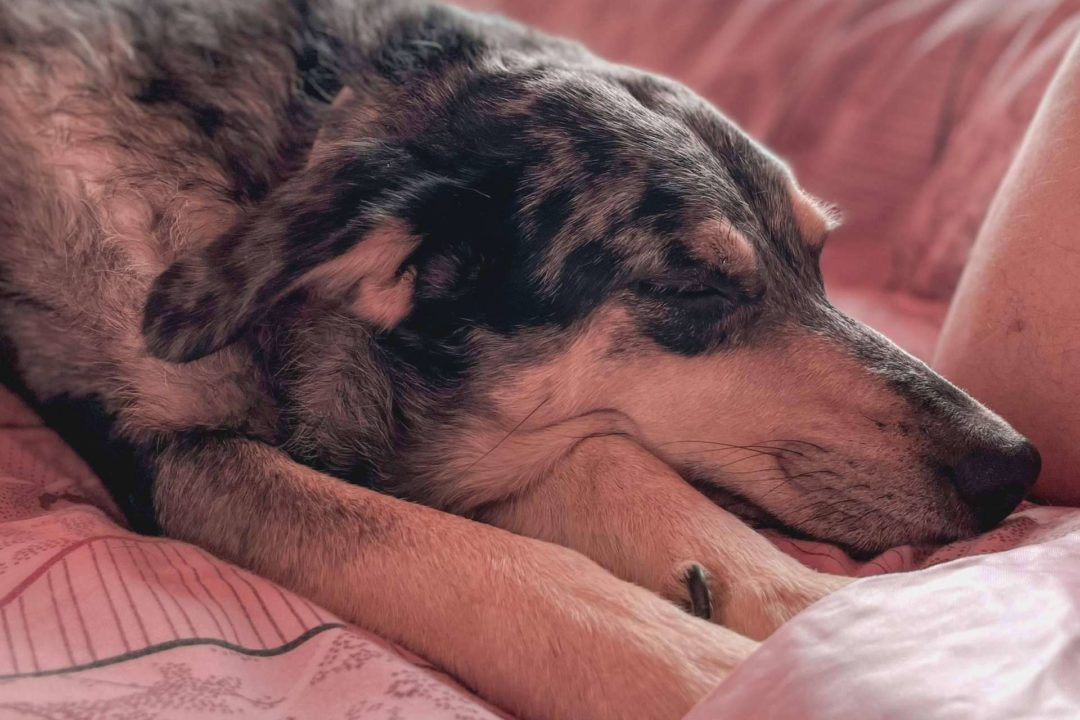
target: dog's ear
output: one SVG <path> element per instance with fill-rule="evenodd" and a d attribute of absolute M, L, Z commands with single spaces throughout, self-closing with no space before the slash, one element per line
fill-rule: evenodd
<path fill-rule="evenodd" d="M 318 293 L 343 297 L 352 292 L 354 312 L 379 327 L 391 327 L 408 312 L 412 299 L 413 272 L 401 269 L 419 241 L 402 217 L 401 204 L 446 180 L 423 171 L 413 156 L 402 148 L 382 143 L 353 143 L 320 150 L 319 157 L 273 192 L 226 233 L 201 250 L 180 259 L 157 278 L 146 302 L 142 328 L 149 352 L 160 358 L 181 362 L 196 360 L 229 344 L 291 291 L 306 285 Z"/>

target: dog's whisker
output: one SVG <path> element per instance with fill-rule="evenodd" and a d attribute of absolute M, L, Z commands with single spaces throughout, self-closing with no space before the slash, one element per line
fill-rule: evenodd
<path fill-rule="evenodd" d="M 762 503 L 770 496 L 779 489 L 786 486 L 783 478 L 775 478 L 774 481 L 773 486 L 760 497 L 757 502 Z"/>
<path fill-rule="evenodd" d="M 498 449 L 502 445 L 530 419 L 547 403 L 551 396 L 545 397 L 542 401 L 509 431 L 494 445 L 487 451 L 465 468 L 465 472 L 468 472 Z"/>
<path fill-rule="evenodd" d="M 852 513 L 842 508 L 853 505 L 857 507 L 862 507 L 862 503 L 857 500 L 849 498 L 841 498 L 828 503 L 824 503 L 816 502 L 811 505 L 803 506 L 807 509 L 814 509 L 818 511 L 808 516 L 800 517 L 800 524 L 807 527 L 811 527 L 815 523 L 823 521 L 834 516 L 839 515 L 849 518 L 855 517 Z M 801 515 L 801 513 L 791 513 L 794 515 Z"/>
<path fill-rule="evenodd" d="M 766 467 L 764 468 L 759 468 L 751 470 L 741 470 L 724 472 L 727 475 L 749 475 L 757 473 L 773 472 L 777 471 L 775 467 Z"/>
<path fill-rule="evenodd" d="M 807 456 L 803 452 L 786 447 L 767 444 L 778 442 L 774 440 L 765 440 L 749 447 L 762 448 L 775 452 L 788 453 L 802 457 Z"/>
<path fill-rule="evenodd" d="M 701 441 L 702 443 L 719 445 L 720 447 L 710 449 L 692 450 L 688 451 L 700 456 L 719 454 L 730 455 L 739 452 L 751 453 L 744 458 L 741 458 L 734 462 L 741 462 L 747 459 L 764 456 L 765 457 L 779 458 L 783 457 L 781 449 L 777 448 L 760 449 L 758 446 L 742 446 L 730 445 L 722 443 L 712 443 L 705 441 Z"/>
<path fill-rule="evenodd" d="M 726 470 L 726 469 L 742 463 L 749 460 L 755 459 L 761 456 L 761 453 L 744 457 L 719 465 L 715 468 L 718 470 Z"/>
<path fill-rule="evenodd" d="M 719 453 L 724 453 L 724 458 L 739 451 L 750 453 L 744 459 L 759 457 L 768 457 L 777 458 L 782 456 L 776 454 L 740 448 L 732 449 L 719 449 L 695 451 L 695 455 L 703 456 L 708 455 L 713 456 Z"/>
<path fill-rule="evenodd" d="M 579 441 L 602 437 L 630 437 L 629 433 L 619 430 L 613 430 L 609 431 L 598 431 L 581 435 L 559 434 L 554 433 L 549 436 L 561 439 Z"/>
<path fill-rule="evenodd" d="M 818 470 L 807 471 L 787 476 L 790 479 L 796 479 L 818 475 L 827 475 L 835 477 L 839 477 L 839 473 L 828 469 L 820 469 Z"/>
<path fill-rule="evenodd" d="M 675 444 L 699 444 L 719 446 L 731 449 L 737 449 L 754 450 L 776 452 L 787 452 L 802 455 L 797 451 L 789 448 L 768 446 L 764 442 L 776 442 L 774 441 L 766 441 L 759 443 L 744 445 L 727 443 L 711 440 L 695 440 L 680 440 L 670 441 L 657 445 L 657 447 L 663 447 Z"/>
<path fill-rule="evenodd" d="M 809 447 L 822 453 L 829 453 L 830 449 L 809 441 L 794 439 L 772 439 L 758 444 L 764 445 L 767 443 L 778 443 L 802 445 Z M 795 451 L 788 450 L 792 452 L 797 452 Z"/>

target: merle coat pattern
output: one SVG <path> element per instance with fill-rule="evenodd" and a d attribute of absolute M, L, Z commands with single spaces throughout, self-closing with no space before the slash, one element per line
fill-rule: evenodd
<path fill-rule="evenodd" d="M 489 698 L 526 718 L 676 718 L 753 648 L 756 639 L 844 581 L 810 572 L 779 555 L 731 514 L 871 552 L 896 543 L 952 539 L 994 524 L 1020 500 L 1038 473 L 1038 453 L 1005 423 L 920 363 L 828 305 L 817 263 L 832 216 L 799 188 L 787 168 L 706 103 L 673 81 L 603 62 L 579 46 L 494 18 L 425 3 L 352 0 L 9 0 L 0 7 L 0 316 L 6 377 L 98 470 L 135 528 L 190 540 L 290 587 L 442 664 Z"/>

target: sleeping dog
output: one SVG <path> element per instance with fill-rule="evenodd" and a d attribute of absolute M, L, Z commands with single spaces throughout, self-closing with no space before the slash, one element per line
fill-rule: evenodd
<path fill-rule="evenodd" d="M 424 3 L 351 0 L 5 0 L 0 9 L 0 323 L 10 381 L 98 470 L 134 527 L 200 544 L 428 657 L 523 719 L 677 719 L 784 620 L 845 582 L 810 571 L 776 552 L 744 520 L 869 553 L 900 543 L 948 541 L 993 526 L 1018 503 L 1038 475 L 1038 453 L 1007 424 L 922 364 L 828 304 L 818 263 L 833 215 L 801 189 L 788 169 L 707 103 L 673 81 L 601 61 L 579 46 L 495 18 Z"/>

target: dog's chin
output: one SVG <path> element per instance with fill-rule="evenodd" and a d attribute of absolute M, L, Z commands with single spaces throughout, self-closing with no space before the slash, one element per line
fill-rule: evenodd
<path fill-rule="evenodd" d="M 971 533 L 953 532 L 930 533 L 917 531 L 913 528 L 893 529 L 876 533 L 859 532 L 859 540 L 813 532 L 786 523 L 767 509 L 736 492 L 706 481 L 690 480 L 691 484 L 716 504 L 735 515 L 752 528 L 774 530 L 790 538 L 829 543 L 840 548 L 853 559 L 861 561 L 870 559 L 893 547 L 904 545 L 942 545 L 966 536 Z"/>

